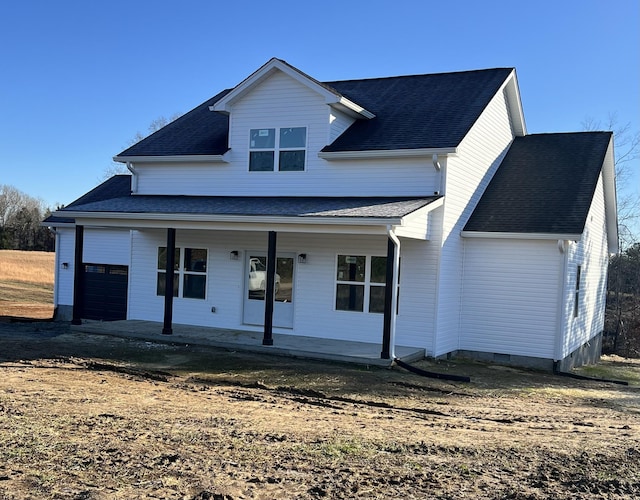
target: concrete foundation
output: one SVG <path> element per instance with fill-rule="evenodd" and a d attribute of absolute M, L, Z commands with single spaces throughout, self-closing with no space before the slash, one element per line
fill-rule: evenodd
<path fill-rule="evenodd" d="M 584 365 L 595 364 L 599 361 L 602 351 L 602 332 L 601 332 L 574 351 L 568 356 L 557 363 L 556 368 L 559 371 L 569 371 L 574 368 Z"/>
<path fill-rule="evenodd" d="M 53 319 L 56 321 L 71 321 L 73 314 L 73 306 L 67 305 L 58 305 L 54 311 Z"/>
<path fill-rule="evenodd" d="M 602 348 L 602 332 L 581 346 L 565 358 L 557 362 L 551 359 L 496 353 L 484 352 L 461 350 L 455 351 L 444 356 L 449 359 L 458 357 L 492 363 L 546 371 L 571 371 L 573 368 L 589 364 L 596 364 L 600 359 Z"/>

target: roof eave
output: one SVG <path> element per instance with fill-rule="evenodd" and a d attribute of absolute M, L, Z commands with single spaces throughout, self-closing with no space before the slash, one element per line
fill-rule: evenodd
<path fill-rule="evenodd" d="M 455 156 L 457 153 L 457 147 L 449 148 L 427 148 L 405 149 L 375 150 L 343 151 L 319 151 L 318 157 L 329 161 L 334 160 L 362 159 L 383 158 L 411 158 L 420 157 L 431 158 L 435 155 L 442 156 Z"/>
<path fill-rule="evenodd" d="M 523 109 L 517 76 L 515 68 L 513 69 L 511 75 L 505 82 L 502 88 L 505 90 L 507 98 L 509 112 L 514 133 L 517 136 L 526 136 L 527 132 Z"/>
<path fill-rule="evenodd" d="M 530 233 L 508 232 L 473 231 L 467 230 L 461 231 L 461 236 L 465 238 L 505 239 L 516 239 L 539 240 L 559 240 L 580 241 L 582 237 L 582 234 L 568 233 Z"/>
<path fill-rule="evenodd" d="M 113 157 L 113 161 L 123 163 L 134 163 L 138 164 L 143 163 L 228 163 L 227 150 L 224 154 L 212 155 L 159 155 L 137 156 L 117 156 Z"/>
<path fill-rule="evenodd" d="M 610 254 L 617 254 L 619 251 L 619 236 L 617 206 L 617 196 L 615 184 L 615 163 L 613 134 L 612 134 L 604 159 L 602 171 L 605 208 L 605 220 L 607 232 L 607 238 L 608 250 Z"/>
<path fill-rule="evenodd" d="M 62 217 L 72 217 L 76 219 L 107 219 L 123 221 L 128 220 L 169 221 L 210 222 L 239 223 L 288 224 L 294 224 L 351 225 L 355 224 L 359 225 L 374 226 L 398 225 L 402 224 L 402 217 L 353 217 L 323 216 L 271 216 L 241 215 L 201 214 L 132 212 L 92 212 L 65 210 L 54 212 L 54 215 Z"/>

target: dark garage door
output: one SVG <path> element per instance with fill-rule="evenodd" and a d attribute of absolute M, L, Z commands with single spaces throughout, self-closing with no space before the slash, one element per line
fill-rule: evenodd
<path fill-rule="evenodd" d="M 109 321 L 126 319 L 128 278 L 128 266 L 99 264 L 84 264 L 84 304 L 82 318 Z"/>

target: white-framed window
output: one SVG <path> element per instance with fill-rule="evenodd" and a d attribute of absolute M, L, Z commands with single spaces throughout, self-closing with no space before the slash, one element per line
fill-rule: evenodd
<path fill-rule="evenodd" d="M 278 171 L 282 172 L 291 171 L 304 171 L 306 162 L 306 145 L 307 131 L 306 127 L 285 127 L 281 128 L 266 128 L 250 129 L 249 160 L 249 171 L 262 172 Z"/>
<path fill-rule="evenodd" d="M 335 310 L 376 313 L 383 313 L 386 283 L 386 256 L 346 255 L 341 254 L 337 255 Z"/>
<path fill-rule="evenodd" d="M 207 270 L 208 253 L 207 249 L 190 248 L 175 248 L 175 255 L 174 276 L 173 293 L 174 297 L 197 299 L 205 300 L 206 292 Z M 166 283 L 166 271 L 167 247 L 159 247 L 157 258 L 157 283 L 156 292 L 158 296 L 164 296 Z"/>

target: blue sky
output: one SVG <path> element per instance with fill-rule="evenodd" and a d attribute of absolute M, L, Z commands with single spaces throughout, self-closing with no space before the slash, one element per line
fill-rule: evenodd
<path fill-rule="evenodd" d="M 0 184 L 9 184 L 51 205 L 67 204 L 98 184 L 111 164 L 111 158 L 127 147 L 136 132 L 145 132 L 153 119 L 186 112 L 225 88 L 233 87 L 272 57 L 280 57 L 320 81 L 441 72 L 496 67 L 516 67 L 528 133 L 582 130 L 587 117 L 605 124 L 612 112 L 633 131 L 640 131 L 640 2 L 633 0 L 540 0 L 525 2 L 494 0 L 403 1 L 256 1 L 232 2 L 192 0 L 175 1 L 115 0 L 104 2 L 61 0 L 5 0 L 0 9 Z M 640 190 L 640 160 L 632 164 L 635 173 L 625 190 Z"/>

